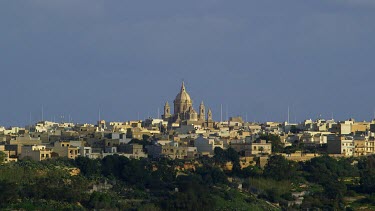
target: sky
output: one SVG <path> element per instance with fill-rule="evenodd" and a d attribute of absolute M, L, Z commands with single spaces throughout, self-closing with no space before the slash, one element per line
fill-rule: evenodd
<path fill-rule="evenodd" d="M 40 120 L 43 114 L 45 120 L 66 121 L 96 123 L 100 109 L 101 118 L 110 121 L 125 121 L 138 118 L 157 117 L 158 108 L 161 114 L 166 100 L 172 105 L 183 80 L 197 110 L 202 99 L 207 107 L 212 109 L 215 120 L 220 120 L 220 108 L 222 104 L 224 120 L 229 116 L 241 116 L 249 121 L 286 121 L 289 106 L 291 122 L 320 118 L 344 120 L 352 117 L 358 121 L 369 120 L 374 117 L 375 101 L 374 93 L 375 63 L 375 0 L 316 0 L 312 1 L 290 0 L 239 0 L 235 1 L 219 0 L 193 0 L 189 1 L 167 0 L 152 1 L 102 0 L 31 0 L 27 1 L 0 1 L 0 88 L 1 92 L 0 107 L 0 125 L 21 126 Z"/>

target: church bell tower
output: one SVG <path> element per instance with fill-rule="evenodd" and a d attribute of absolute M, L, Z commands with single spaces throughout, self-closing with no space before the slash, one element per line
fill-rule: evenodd
<path fill-rule="evenodd" d="M 164 108 L 164 115 L 161 117 L 165 120 L 171 117 L 170 108 L 170 107 L 168 103 L 169 102 L 166 102 Z"/>
<path fill-rule="evenodd" d="M 199 107 L 199 120 L 201 121 L 205 121 L 205 107 L 203 101 L 202 101 Z"/>

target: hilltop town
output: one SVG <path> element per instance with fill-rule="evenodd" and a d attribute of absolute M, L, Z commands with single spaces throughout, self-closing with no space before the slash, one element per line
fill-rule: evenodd
<path fill-rule="evenodd" d="M 193 102 L 183 82 L 180 89 L 173 102 L 173 112 L 168 102 L 165 103 L 163 115 L 159 118 L 121 122 L 108 122 L 100 119 L 96 124 L 42 121 L 23 127 L 0 128 L 0 207 L 10 209 L 39 209 L 41 205 L 45 209 L 95 209 L 172 210 L 223 209 L 266 210 L 319 208 L 324 209 L 374 208 L 375 172 L 372 167 L 375 163 L 375 122 L 357 122 L 353 119 L 341 121 L 319 119 L 315 120 L 306 120 L 300 123 L 278 122 L 257 123 L 244 121 L 241 117 L 231 117 L 225 121 L 215 121 L 211 110 L 201 102 L 197 112 L 193 106 Z"/>
<path fill-rule="evenodd" d="M 214 121 L 211 109 L 206 109 L 204 103 L 200 103 L 197 113 L 194 108 L 192 100 L 183 83 L 180 90 L 173 102 L 174 114 L 168 102 L 165 103 L 164 112 L 160 119 L 150 118 L 143 120 L 120 122 L 108 122 L 101 120 L 95 124 L 85 124 L 62 122 L 41 121 L 23 128 L 17 127 L 6 128 L 0 126 L 0 150 L 6 154 L 6 162 L 16 161 L 28 158 L 38 161 L 56 157 L 67 157 L 73 159 L 79 156 L 91 158 L 103 158 L 108 155 L 118 154 L 130 158 L 164 158 L 189 160 L 203 156 L 213 156 L 215 148 L 232 148 L 238 152 L 243 161 L 243 166 L 256 165 L 264 166 L 269 155 L 280 154 L 293 161 L 304 161 L 323 154 L 328 154 L 332 156 L 353 157 L 375 154 L 375 122 L 357 122 L 353 119 L 341 121 L 319 119 L 315 120 L 306 120 L 301 123 L 277 122 L 268 122 L 262 123 L 246 122 L 240 117 L 231 117 L 226 121 Z"/>

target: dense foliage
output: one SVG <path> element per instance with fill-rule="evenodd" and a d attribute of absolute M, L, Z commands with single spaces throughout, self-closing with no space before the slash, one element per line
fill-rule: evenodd
<path fill-rule="evenodd" d="M 227 150 L 215 149 L 215 157 L 203 157 L 191 162 L 192 168 L 184 167 L 184 161 L 164 159 L 154 161 L 147 159 L 136 160 L 116 155 L 108 156 L 103 159 L 91 159 L 80 157 L 74 160 L 60 158 L 39 162 L 35 162 L 28 160 L 0 165 L 0 209 L 31 210 L 35 209 L 44 210 L 58 209 L 76 210 L 97 209 L 132 210 L 202 210 L 222 209 L 269 210 L 293 207 L 297 209 L 310 208 L 318 208 L 324 210 L 332 210 L 353 209 L 364 206 L 370 208 L 375 205 L 375 156 L 364 157 L 356 160 L 352 158 L 334 158 L 327 156 L 316 157 L 306 162 L 299 163 L 287 160 L 282 155 L 273 155 L 269 157 L 269 162 L 262 168 L 251 166 L 241 169 L 239 155 L 232 148 Z M 224 171 L 222 166 L 228 162 L 233 162 L 233 171 Z M 303 201 L 301 205 L 294 203 L 299 200 L 295 193 L 303 193 Z M 237 191 L 238 186 L 242 184 L 242 192 Z M 279 205 L 274 205 L 263 202 L 265 200 Z M 347 198 L 351 198 L 355 202 L 349 203 Z"/>

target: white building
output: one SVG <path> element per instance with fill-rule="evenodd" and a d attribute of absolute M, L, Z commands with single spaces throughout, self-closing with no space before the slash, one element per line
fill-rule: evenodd
<path fill-rule="evenodd" d="M 214 153 L 214 149 L 217 147 L 224 148 L 224 144 L 223 141 L 211 138 L 205 138 L 201 136 L 194 141 L 194 145 L 197 149 L 198 153 L 199 153 L 202 155 L 208 154 L 209 155 L 213 155 Z"/>

